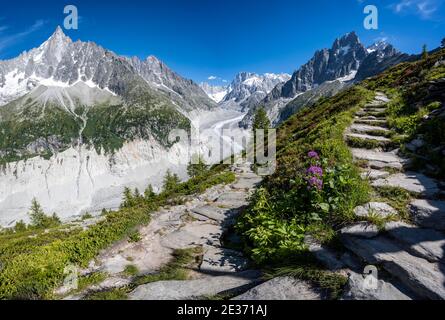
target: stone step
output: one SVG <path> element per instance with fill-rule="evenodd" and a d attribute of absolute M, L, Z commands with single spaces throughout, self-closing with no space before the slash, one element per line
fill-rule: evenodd
<path fill-rule="evenodd" d="M 205 246 L 204 249 L 203 261 L 200 267 L 200 271 L 206 274 L 214 274 L 233 273 L 242 271 L 246 270 L 249 264 L 249 260 L 244 257 L 242 253 L 229 249 L 213 247 L 214 246 Z"/>
<path fill-rule="evenodd" d="M 261 182 L 262 180 L 260 177 L 256 176 L 251 178 L 247 178 L 241 177 L 243 178 L 238 179 L 238 181 L 232 185 L 232 188 L 235 189 L 245 189 L 249 190 L 254 188 L 257 184 Z"/>
<path fill-rule="evenodd" d="M 428 262 L 427 260 L 411 255 L 393 241 L 383 236 L 379 236 L 371 239 L 362 238 L 347 234 L 342 234 L 341 239 L 345 247 L 361 258 L 367 263 L 375 265 L 381 265 L 385 270 L 398 279 L 406 286 L 422 298 L 431 299 L 445 299 L 445 266 L 441 264 Z"/>
<path fill-rule="evenodd" d="M 430 199 L 435 197 L 440 191 L 437 181 L 422 174 L 414 172 L 408 172 L 404 173 L 399 173 L 391 175 L 384 179 L 379 179 L 370 184 L 375 187 L 396 187 L 404 189 L 412 193 L 423 196 Z"/>
<path fill-rule="evenodd" d="M 437 230 L 441 230 L 445 231 L 445 201 L 437 201 L 418 199 L 411 202 L 409 206 L 410 211 L 413 219 L 415 223 L 423 227 L 432 228 Z"/>
<path fill-rule="evenodd" d="M 390 100 L 385 94 L 381 93 L 377 93 L 375 97 L 375 100 L 379 102 L 388 103 Z"/>
<path fill-rule="evenodd" d="M 363 160 L 370 161 L 369 166 L 374 169 L 391 168 L 402 169 L 403 167 L 408 161 L 398 156 L 395 151 L 389 152 L 385 152 L 381 151 L 364 149 L 352 148 L 351 151 L 355 160 Z M 374 166 L 371 166 L 372 162 L 374 162 Z"/>
<path fill-rule="evenodd" d="M 385 144 L 391 143 L 392 142 L 391 139 L 381 136 L 370 135 L 368 134 L 349 133 L 347 133 L 346 136 L 348 138 L 352 138 L 364 140 L 368 140 L 375 141 Z"/>
<path fill-rule="evenodd" d="M 363 111 L 370 113 L 386 113 L 387 109 L 386 107 L 369 106 L 363 109 Z"/>
<path fill-rule="evenodd" d="M 370 169 L 361 173 L 362 180 L 363 179 L 368 179 L 372 181 L 375 180 L 388 177 L 390 174 L 389 172 L 380 170 Z"/>
<path fill-rule="evenodd" d="M 251 289 L 243 294 L 230 300 L 268 301 L 277 300 L 286 301 L 323 300 L 327 299 L 327 295 L 322 290 L 315 288 L 307 282 L 290 277 L 277 277 Z"/>
<path fill-rule="evenodd" d="M 191 210 L 193 214 L 199 215 L 218 222 L 221 222 L 228 218 L 228 211 L 214 206 L 209 205 L 205 205 L 205 206 L 198 207 Z"/>
<path fill-rule="evenodd" d="M 350 126 L 349 130 L 352 132 L 369 134 L 373 136 L 378 135 L 385 135 L 391 132 L 386 128 L 378 126 L 367 125 L 361 124 L 354 124 Z"/>
<path fill-rule="evenodd" d="M 363 118 L 358 118 L 353 122 L 356 124 L 363 124 L 371 126 L 383 126 L 387 125 L 387 121 L 385 120 L 366 119 Z"/>
<path fill-rule="evenodd" d="M 425 259 L 431 262 L 440 262 L 445 263 L 445 251 L 444 253 L 445 245 L 445 234 L 436 230 L 420 228 L 403 222 L 398 221 L 396 222 L 390 222 L 385 225 L 386 233 L 395 240 L 407 251 L 414 255 Z"/>
<path fill-rule="evenodd" d="M 361 117 L 374 117 L 378 119 L 386 119 L 385 114 L 386 116 L 385 111 L 368 111 L 363 110 L 356 112 L 355 115 Z"/>
<path fill-rule="evenodd" d="M 359 119 L 366 120 L 372 120 L 385 121 L 385 122 L 387 121 L 386 117 L 382 116 L 375 116 L 364 114 L 366 115 L 358 116 Z"/>
<path fill-rule="evenodd" d="M 247 205 L 248 203 L 247 198 L 248 200 L 248 194 L 245 192 L 238 192 L 235 191 L 231 192 L 227 192 L 222 194 L 213 204 L 213 205 L 225 208 L 239 208 Z"/>
<path fill-rule="evenodd" d="M 138 287 L 128 295 L 129 300 L 195 300 L 204 297 L 215 296 L 222 293 L 231 292 L 240 293 L 259 283 L 261 275 L 260 271 L 245 271 L 230 275 L 211 277 L 205 277 L 201 279 L 181 281 L 160 281 L 146 284 Z"/>

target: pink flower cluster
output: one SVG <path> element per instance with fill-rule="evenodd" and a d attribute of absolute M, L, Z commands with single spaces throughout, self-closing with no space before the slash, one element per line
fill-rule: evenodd
<path fill-rule="evenodd" d="M 308 189 L 311 190 L 322 190 L 323 186 L 323 169 L 318 164 L 316 165 L 312 165 L 307 169 L 306 174 L 306 179 L 308 183 Z M 313 160 L 318 160 L 320 159 L 319 154 L 315 151 L 311 151 L 308 153 L 308 157 Z"/>

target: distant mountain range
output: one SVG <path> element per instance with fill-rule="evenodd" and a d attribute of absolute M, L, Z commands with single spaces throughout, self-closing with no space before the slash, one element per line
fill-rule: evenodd
<path fill-rule="evenodd" d="M 378 42 L 367 48 L 360 41 L 355 32 L 351 32 L 333 41 L 331 49 L 322 49 L 315 52 L 313 57 L 290 76 L 286 74 L 280 75 L 268 74 L 261 76 L 250 73 L 239 73 L 230 86 L 214 88 L 207 84 L 200 85 L 210 96 L 214 96 L 216 91 L 218 98 L 214 100 L 222 107 L 238 108 L 248 114 L 239 125 L 247 127 L 251 124 L 254 113 L 259 106 L 264 107 L 267 111 L 269 116 L 274 124 L 282 122 L 304 105 L 313 103 L 321 97 L 331 96 L 353 83 L 377 74 L 392 66 L 410 58 L 410 56 L 397 51 L 392 45 L 384 41 Z"/>

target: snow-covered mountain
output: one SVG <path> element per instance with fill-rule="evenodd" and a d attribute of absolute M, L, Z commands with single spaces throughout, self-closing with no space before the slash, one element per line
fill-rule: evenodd
<path fill-rule="evenodd" d="M 63 219 L 86 211 L 93 212 L 106 208 L 114 208 L 120 204 L 123 187 L 128 186 L 142 189 L 150 183 L 156 188 L 162 184 L 162 179 L 167 168 L 179 174 L 181 178 L 186 178 L 186 166 L 189 155 L 187 141 L 173 144 L 169 139 L 169 132 L 178 129 L 190 130 L 196 123 L 196 114 L 207 115 L 216 111 L 217 106 L 196 83 L 181 77 L 156 58 L 152 56 L 144 60 L 122 57 L 92 42 L 73 41 L 58 27 L 53 35 L 39 47 L 23 53 L 16 58 L 0 62 L 0 192 L 0 225 L 6 225 L 27 218 L 27 211 L 32 198 L 36 197 L 47 212 L 57 212 Z M 226 122 L 239 114 L 218 115 Z M 213 146 L 201 146 L 205 152 Z M 216 125 L 217 119 L 208 125 Z"/>
<path fill-rule="evenodd" d="M 73 41 L 63 33 L 62 29 L 58 27 L 54 34 L 39 47 L 23 53 L 17 58 L 5 61 L 0 61 L 0 105 L 3 105 L 28 93 L 40 85 L 55 87 L 69 87 L 81 81 L 91 87 L 97 87 L 101 89 L 120 96 L 124 96 L 129 93 L 129 87 L 145 79 L 145 84 L 159 93 L 175 101 L 180 109 L 188 111 L 195 108 L 212 108 L 216 106 L 199 87 L 193 81 L 182 78 L 153 56 L 144 61 L 134 58 L 130 59 L 121 57 L 110 51 L 103 48 L 92 42 Z"/>
<path fill-rule="evenodd" d="M 240 125 L 246 127 L 252 123 L 253 116 L 257 108 L 261 106 L 265 108 L 272 122 L 276 124 L 284 119 L 280 113 L 287 105 L 299 97 L 298 101 L 305 101 L 300 96 L 307 92 L 317 88 L 326 83 L 331 82 L 328 86 L 329 90 L 319 89 L 316 95 L 304 95 L 311 98 L 309 102 L 314 102 L 314 97 L 326 96 L 331 93 L 334 94 L 343 88 L 349 83 L 355 81 L 362 80 L 367 77 L 380 73 L 385 69 L 402 61 L 409 57 L 401 53 L 396 50 L 389 44 L 385 42 L 379 42 L 367 48 L 361 43 L 355 32 L 351 32 L 335 40 L 331 48 L 316 51 L 313 57 L 305 64 L 298 69 L 287 82 L 276 85 L 266 97 L 260 101 L 250 106 L 248 113 Z M 289 108 L 287 108 L 286 114 L 288 114 Z M 291 110 L 295 110 L 295 106 Z"/>
<path fill-rule="evenodd" d="M 225 97 L 229 91 L 229 86 L 214 86 L 206 82 L 202 82 L 201 84 L 200 82 L 200 86 L 204 91 L 211 99 L 217 103 L 221 102 Z"/>

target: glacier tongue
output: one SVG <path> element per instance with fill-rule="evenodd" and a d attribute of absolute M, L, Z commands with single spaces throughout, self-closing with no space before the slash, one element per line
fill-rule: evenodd
<path fill-rule="evenodd" d="M 63 220 L 87 212 L 97 213 L 103 208 L 114 209 L 120 205 L 123 188 L 127 186 L 143 190 L 150 182 L 156 189 L 161 186 L 163 176 L 168 168 L 179 175 L 182 179 L 186 178 L 185 166 L 178 165 L 186 152 L 186 148 L 179 144 L 167 151 L 154 140 L 144 141 L 140 140 L 126 143 L 123 148 L 112 156 L 99 154 L 94 150 L 83 147 L 80 153 L 76 148 L 69 149 L 64 152 L 54 156 L 49 160 L 38 157 L 25 161 L 21 161 L 7 164 L 0 174 L 0 225 L 9 226 L 22 219 L 28 221 L 27 213 L 32 199 L 36 197 L 47 213 L 56 212 Z"/>

